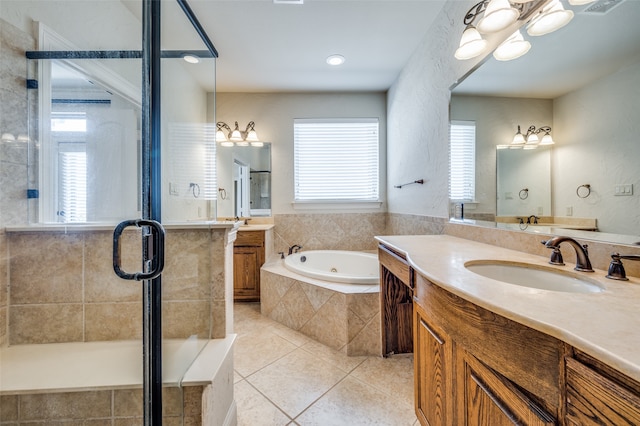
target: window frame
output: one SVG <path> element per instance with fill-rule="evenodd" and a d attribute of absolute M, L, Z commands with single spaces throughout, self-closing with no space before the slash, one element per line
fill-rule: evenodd
<path fill-rule="evenodd" d="M 477 129 L 476 122 L 472 120 L 451 120 L 449 128 L 449 194 L 450 202 L 475 202 L 476 192 L 476 174 L 475 165 L 476 155 Z M 454 126 L 458 126 L 473 127 L 473 140 L 460 141 L 460 143 L 466 142 L 470 144 L 466 148 L 465 152 L 457 153 L 461 157 L 467 157 L 460 160 L 464 166 L 463 170 L 458 172 L 458 176 L 454 176 L 454 143 L 459 142 L 454 140 Z M 464 186 L 470 183 L 471 189 L 466 188 L 458 189 L 455 194 L 451 193 L 454 191 L 453 185 L 454 177 L 458 180 L 462 180 Z M 468 149 L 470 145 L 472 149 Z"/>
<path fill-rule="evenodd" d="M 294 147 L 293 196 L 293 208 L 308 210 L 319 209 L 323 210 L 332 209 L 336 210 L 361 209 L 374 209 L 382 207 L 381 193 L 383 185 L 380 181 L 381 165 L 380 119 L 376 117 L 360 117 L 356 118 L 317 118 L 295 119 L 293 129 L 294 134 L 293 143 Z M 296 126 L 300 124 L 330 124 L 343 125 L 347 124 L 366 125 L 375 123 L 375 148 L 371 147 L 374 151 L 375 160 L 367 165 L 370 169 L 365 171 L 376 179 L 368 182 L 375 188 L 370 191 L 365 191 L 361 198 L 355 197 L 342 197 L 310 198 L 300 197 L 299 188 L 300 183 L 298 169 L 300 143 L 298 137 Z"/>

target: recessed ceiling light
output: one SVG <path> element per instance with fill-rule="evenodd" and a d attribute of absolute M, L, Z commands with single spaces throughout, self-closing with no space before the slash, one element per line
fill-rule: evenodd
<path fill-rule="evenodd" d="M 187 62 L 192 64 L 196 64 L 200 62 L 200 58 L 198 56 L 191 54 L 185 54 L 184 56 L 183 54 L 183 59 Z"/>
<path fill-rule="evenodd" d="M 327 64 L 334 66 L 342 65 L 345 61 L 345 60 L 344 56 L 337 54 L 333 54 L 335 55 L 330 55 L 326 60 Z"/>

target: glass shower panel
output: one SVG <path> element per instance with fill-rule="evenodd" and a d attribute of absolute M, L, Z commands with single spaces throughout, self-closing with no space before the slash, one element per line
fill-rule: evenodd
<path fill-rule="evenodd" d="M 10 225 L 65 225 L 62 240 L 69 242 L 69 250 L 63 247 L 57 261 L 66 262 L 67 252 L 82 253 L 81 286 L 76 304 L 81 313 L 80 337 L 61 341 L 138 343 L 142 337 L 142 283 L 117 279 L 111 269 L 111 231 L 117 222 L 141 217 L 142 153 L 141 133 L 144 103 L 142 83 L 141 1 L 84 2 L 83 1 L 3 1 L 3 11 L 37 23 L 37 41 L 27 61 L 27 84 L 28 138 L 26 142 L 27 164 L 26 203 L 23 197 L 12 206 L 19 221 Z M 162 1 L 161 122 L 162 157 L 162 223 L 167 225 L 166 251 L 167 257 L 162 284 L 163 353 L 164 405 L 170 408 L 169 417 L 182 418 L 183 392 L 180 379 L 212 335 L 212 298 L 210 270 L 216 260 L 210 257 L 211 234 L 183 226 L 171 228 L 170 223 L 215 220 L 216 179 L 215 110 L 215 57 L 176 1 Z M 131 231 L 124 237 L 123 266 L 129 271 L 140 271 L 140 231 Z M 138 421 L 142 415 L 142 408 L 127 413 L 127 417 Z M 129 392 L 130 398 L 139 399 L 142 393 L 136 386 Z M 37 250 L 47 251 L 46 244 L 40 244 L 33 253 L 34 260 L 39 258 Z M 42 235 L 42 241 L 59 240 L 56 236 Z M 138 365 L 140 356 L 129 361 Z"/>

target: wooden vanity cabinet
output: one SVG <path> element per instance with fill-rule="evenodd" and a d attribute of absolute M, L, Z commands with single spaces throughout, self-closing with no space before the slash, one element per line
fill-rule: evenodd
<path fill-rule="evenodd" d="M 413 352 L 413 308 L 412 271 L 404 255 L 393 250 L 383 245 L 379 245 L 378 255 L 380 266 L 380 287 L 382 355 L 387 356 L 394 354 Z"/>
<path fill-rule="evenodd" d="M 573 426 L 609 425 L 613 426 L 632 425 L 640 425 L 640 383 L 634 381 L 592 358 L 578 352 L 575 358 L 566 358 L 566 425 Z"/>
<path fill-rule="evenodd" d="M 471 303 L 435 285 L 420 275 L 416 275 L 414 328 L 416 343 L 414 357 L 416 412 L 421 424 L 430 426 L 439 425 L 555 425 L 563 403 L 559 388 L 564 351 L 562 342 Z"/>
<path fill-rule="evenodd" d="M 416 304 L 414 312 L 414 371 L 415 391 L 414 395 L 416 414 L 422 424 L 432 426 L 448 426 L 453 424 L 453 344 L 448 335 L 438 326 L 431 324 L 427 314 L 420 306 Z"/>
<path fill-rule="evenodd" d="M 234 253 L 233 257 L 234 269 L 234 301 L 243 301 L 247 302 L 260 301 L 260 269 L 265 261 L 265 230 L 258 230 L 244 231 L 238 231 L 234 246 Z"/>

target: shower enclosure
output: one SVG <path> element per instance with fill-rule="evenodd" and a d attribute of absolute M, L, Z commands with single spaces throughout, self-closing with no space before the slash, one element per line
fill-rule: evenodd
<path fill-rule="evenodd" d="M 1 2 L 2 43 L 6 46 L 20 39 L 25 45 L 26 73 L 13 91 L 27 93 L 23 102 L 17 94 L 9 100 L 19 106 L 15 117 L 2 118 L 2 157 L 0 221 L 7 230 L 1 237 L 10 271 L 0 293 L 9 293 L 8 300 L 0 299 L 0 313 L 9 318 L 0 337 L 1 346 L 12 348 L 25 344 L 50 348 L 49 343 L 83 343 L 74 348 L 90 350 L 85 357 L 94 357 L 95 343 L 139 344 L 143 356 L 129 361 L 142 364 L 142 391 L 132 382 L 127 384 L 141 404 L 125 414 L 111 413 L 110 418 L 143 419 L 145 424 L 182 423 L 183 391 L 181 380 L 195 359 L 212 338 L 225 336 L 218 323 L 216 275 L 221 267 L 215 255 L 223 252 L 218 231 L 189 226 L 192 222 L 215 221 L 216 174 L 215 113 L 215 48 L 185 0 L 101 1 L 97 2 L 20 0 Z M 171 391 L 165 391 L 165 408 L 163 416 L 163 370 L 171 379 Z M 113 269 L 119 273 L 130 281 L 116 279 Z M 4 67 L 10 59 L 3 54 Z"/>

